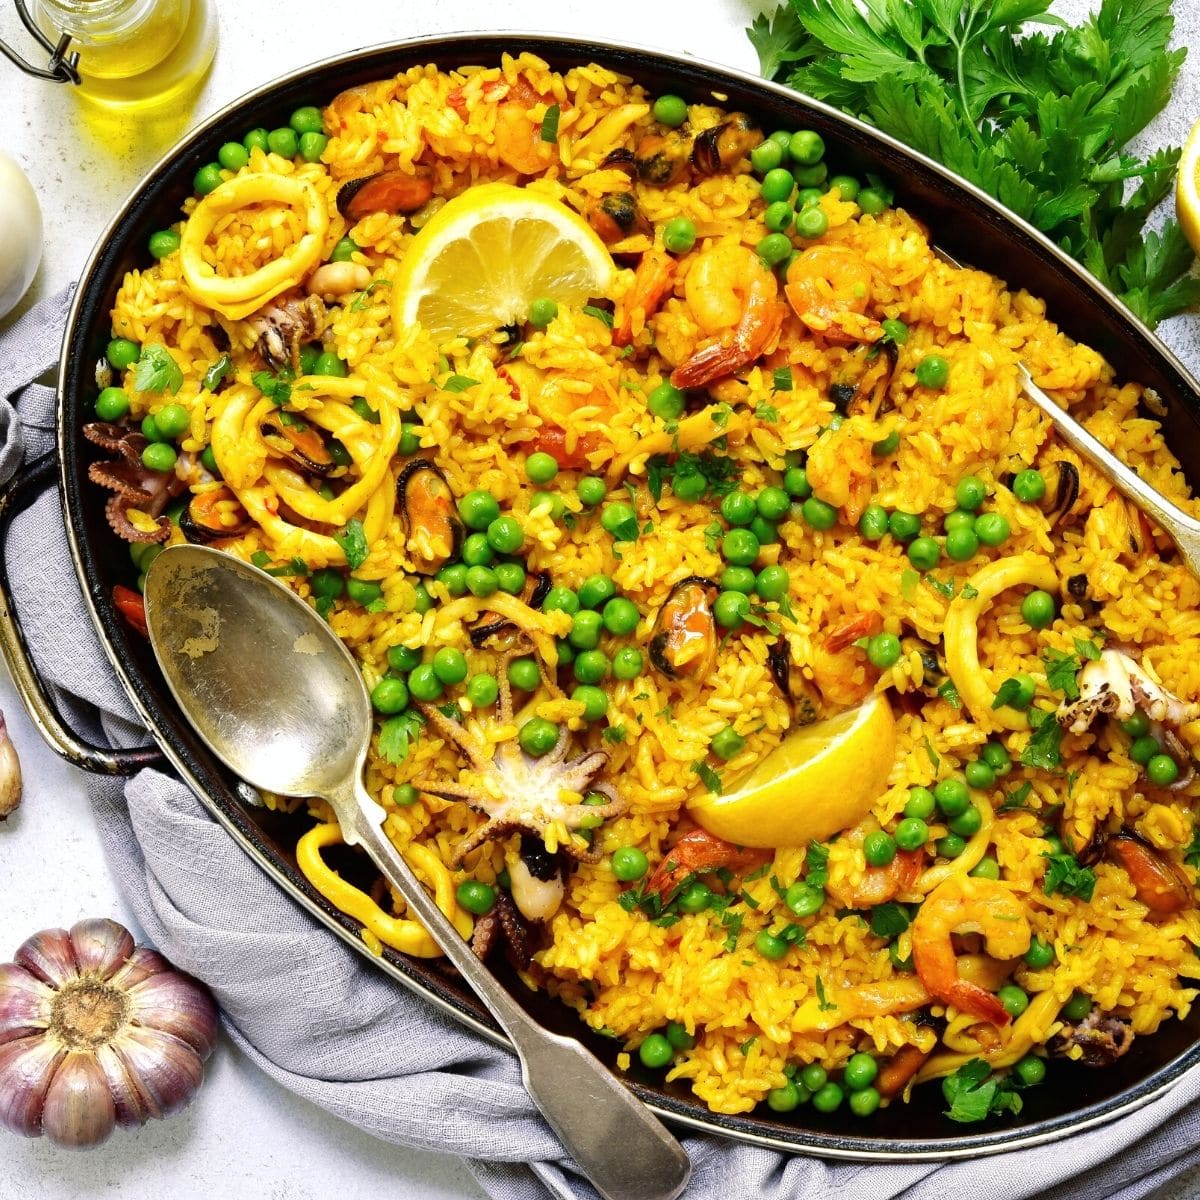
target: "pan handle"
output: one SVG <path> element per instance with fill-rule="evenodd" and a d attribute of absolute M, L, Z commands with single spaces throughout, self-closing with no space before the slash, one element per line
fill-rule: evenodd
<path fill-rule="evenodd" d="M 11 604 L 11 592 L 4 555 L 0 551 L 0 648 L 18 693 L 32 722 L 51 749 L 76 766 L 93 773 L 107 775 L 132 775 L 143 767 L 161 763 L 164 757 L 156 747 L 121 749 L 96 746 L 81 740 L 68 730 L 47 692 L 34 664 L 18 617 Z M 51 451 L 32 463 L 15 478 L 0 497 L 0 548 L 14 518 L 51 484 L 56 474 L 56 455 Z"/>

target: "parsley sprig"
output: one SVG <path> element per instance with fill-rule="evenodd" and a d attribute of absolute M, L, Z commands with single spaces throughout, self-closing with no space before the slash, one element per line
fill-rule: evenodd
<path fill-rule="evenodd" d="M 1187 51 L 1168 49 L 1174 26 L 1170 0 L 1104 0 L 1085 24 L 1043 32 L 1030 27 L 1062 24 L 1049 12 L 1050 0 L 850 0 L 791 0 L 771 17 L 761 14 L 747 32 L 758 53 L 762 73 L 865 119 L 968 178 L 1054 239 L 1119 296 L 1150 326 L 1200 302 L 1200 279 L 1187 275 L 1195 258 L 1177 223 L 1169 219 L 1158 233 L 1144 228 L 1151 213 L 1170 192 L 1181 151 L 1169 146 L 1140 159 L 1125 147 L 1166 105 Z"/>

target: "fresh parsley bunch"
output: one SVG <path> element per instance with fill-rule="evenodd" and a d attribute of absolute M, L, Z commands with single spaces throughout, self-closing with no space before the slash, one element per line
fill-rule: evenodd
<path fill-rule="evenodd" d="M 1196 257 L 1173 219 L 1159 233 L 1145 229 L 1150 214 L 1171 189 L 1180 153 L 1178 148 L 1159 149 L 1143 161 L 1123 149 L 1166 105 L 1187 50 L 1167 49 L 1174 26 L 1170 0 L 1102 0 L 1099 10 L 1080 28 L 1068 28 L 1049 12 L 1050 0 L 861 0 L 790 0 L 770 17 L 760 15 L 747 32 L 759 55 L 761 73 L 862 118 L 969 179 L 1053 238 L 1151 326 L 1200 302 L 1200 279 L 1188 275 Z M 1052 33 L 1025 30 L 1028 25 L 1057 26 Z"/>

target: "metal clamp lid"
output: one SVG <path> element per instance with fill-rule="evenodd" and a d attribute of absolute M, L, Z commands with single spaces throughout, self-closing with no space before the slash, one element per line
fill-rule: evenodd
<path fill-rule="evenodd" d="M 0 52 L 25 73 L 38 78 L 59 82 L 79 84 L 81 80 L 78 68 L 79 52 L 68 53 L 72 35 L 64 32 L 55 45 L 37 26 L 26 6 L 25 0 L 14 0 L 14 4 L 23 24 L 30 34 L 51 56 L 46 67 L 37 67 L 25 60 L 0 39 Z"/>

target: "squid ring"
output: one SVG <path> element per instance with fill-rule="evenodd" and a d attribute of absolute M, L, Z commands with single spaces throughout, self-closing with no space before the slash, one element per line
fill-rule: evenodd
<path fill-rule="evenodd" d="M 194 299 L 232 320 L 242 319 L 284 290 L 297 284 L 320 258 L 329 219 L 320 195 L 311 184 L 293 177 L 269 173 L 242 174 L 223 183 L 202 199 L 184 225 L 181 243 L 181 265 L 187 288 Z M 222 276 L 202 258 L 203 247 L 221 218 L 253 203 L 276 202 L 303 210 L 306 232 L 288 253 L 243 276 Z"/>

